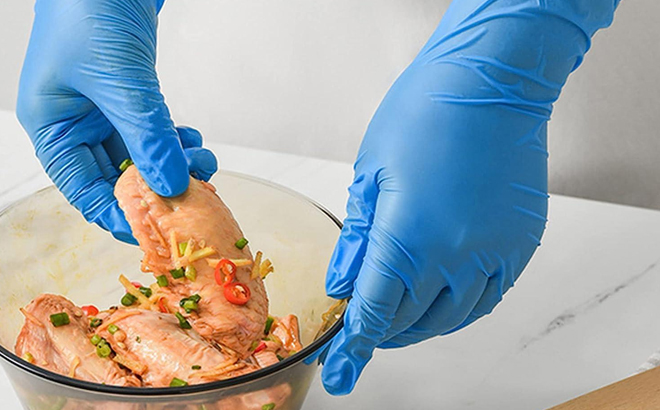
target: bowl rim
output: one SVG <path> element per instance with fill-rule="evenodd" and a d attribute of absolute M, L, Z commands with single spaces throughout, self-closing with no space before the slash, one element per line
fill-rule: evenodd
<path fill-rule="evenodd" d="M 325 332 L 317 339 L 294 355 L 275 364 L 251 373 L 224 380 L 178 387 L 127 387 L 108 385 L 80 380 L 56 373 L 28 362 L 0 344 L 0 358 L 12 365 L 37 377 L 69 387 L 97 393 L 126 396 L 177 396 L 198 393 L 205 393 L 251 383 L 291 367 L 321 351 L 325 346 L 340 330 L 343 326 L 343 311 L 340 318 Z M 221 170 L 216 175 L 220 174 L 251 181 L 273 188 L 297 198 L 313 206 L 327 217 L 341 230 L 343 226 L 342 222 L 329 210 L 314 200 L 292 189 L 277 183 L 262 178 L 233 171 Z M 55 186 L 51 185 L 36 191 L 0 209 L 0 218 L 34 196 L 50 190 L 56 190 Z"/>

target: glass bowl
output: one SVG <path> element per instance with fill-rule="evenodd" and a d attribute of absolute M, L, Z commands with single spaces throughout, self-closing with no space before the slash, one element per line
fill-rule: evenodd
<path fill-rule="evenodd" d="M 298 315 L 304 349 L 274 365 L 250 374 L 217 382 L 173 388 L 129 388 L 86 382 L 50 372 L 19 358 L 13 353 L 15 341 L 24 320 L 18 309 L 40 294 L 46 292 L 64 295 L 78 305 L 92 304 L 105 308 L 117 303 L 125 291 L 118 281 L 119 274 L 144 283 L 153 283 L 153 276 L 140 271 L 141 252 L 138 248 L 115 241 L 110 235 L 85 221 L 54 187 L 44 189 L 14 204 L 0 213 L 0 231 L 3 235 L 0 250 L 0 301 L 0 312 L 3 322 L 0 332 L 0 360 L 25 409 L 35 410 L 86 409 L 139 410 L 143 409 L 252 410 L 271 409 L 274 402 L 276 410 L 296 410 L 301 408 L 311 383 L 317 372 L 319 354 L 341 327 L 343 304 L 325 295 L 324 280 L 326 268 L 342 224 L 328 211 L 311 200 L 284 187 L 248 176 L 224 171 L 216 175 L 212 181 L 240 224 L 254 252 L 261 250 L 273 263 L 275 270 L 265 281 L 270 301 L 270 313 L 276 317 L 292 313 Z"/>

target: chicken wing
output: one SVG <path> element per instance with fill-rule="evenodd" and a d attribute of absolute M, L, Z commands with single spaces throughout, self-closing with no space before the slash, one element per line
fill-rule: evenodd
<path fill-rule="evenodd" d="M 178 311 L 189 319 L 194 329 L 202 336 L 234 351 L 241 357 L 246 358 L 252 342 L 261 338 L 268 312 L 268 300 L 261 276 L 251 276 L 252 255 L 248 246 L 240 248 L 235 243 L 244 236 L 229 209 L 217 195 L 213 185 L 191 178 L 189 189 L 183 194 L 174 198 L 163 198 L 154 193 L 141 178 L 136 167 L 131 166 L 120 177 L 115 189 L 115 194 L 139 244 L 144 253 L 142 270 L 152 272 L 157 277 L 163 275 L 168 279 L 168 286 L 162 290 L 169 311 Z M 249 300 L 244 305 L 231 303 L 225 296 L 223 287 L 216 282 L 213 269 L 204 258 L 210 256 L 242 261 L 236 269 L 235 280 L 248 287 L 250 295 Z M 187 313 L 179 307 L 179 301 L 195 294 L 201 296 L 197 312 Z M 172 271 L 194 267 L 196 277 L 192 280 L 186 277 L 174 278 Z"/>

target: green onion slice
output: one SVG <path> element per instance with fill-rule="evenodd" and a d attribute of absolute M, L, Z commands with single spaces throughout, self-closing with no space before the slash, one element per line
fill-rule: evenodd
<path fill-rule="evenodd" d="M 65 312 L 62 312 L 50 315 L 50 320 L 54 327 L 58 327 L 60 326 L 67 325 L 71 322 L 70 321 L 69 315 Z"/>
<path fill-rule="evenodd" d="M 191 265 L 185 268 L 185 272 L 184 273 L 185 277 L 191 281 L 195 281 L 197 276 L 197 272 L 195 268 Z"/>
<path fill-rule="evenodd" d="M 148 298 L 152 296 L 152 292 L 151 288 L 147 287 L 141 287 L 140 286 L 139 291 Z"/>
<path fill-rule="evenodd" d="M 133 165 L 133 161 L 129 158 L 122 161 L 122 162 L 119 166 L 119 170 L 123 173 L 129 166 Z"/>
<path fill-rule="evenodd" d="M 274 318 L 272 316 L 268 316 L 267 320 L 265 324 L 264 334 L 268 335 L 270 331 L 274 322 Z"/>
<path fill-rule="evenodd" d="M 179 387 L 186 386 L 189 384 L 185 381 L 175 377 L 172 380 L 170 383 L 170 387 Z"/>
<path fill-rule="evenodd" d="M 107 329 L 110 334 L 114 334 L 120 329 L 114 324 L 110 324 Z"/>
<path fill-rule="evenodd" d="M 250 242 L 245 238 L 243 237 L 236 242 L 235 245 L 238 249 L 242 249 Z"/>
<path fill-rule="evenodd" d="M 188 243 L 186 242 L 182 242 L 178 244 L 178 248 L 179 252 L 180 255 L 184 255 L 185 252 L 187 248 Z"/>
<path fill-rule="evenodd" d="M 275 403 L 267 403 L 269 404 L 264 404 L 261 409 L 264 410 L 274 410 L 276 407 Z"/>
<path fill-rule="evenodd" d="M 193 365 L 192 368 L 192 370 L 200 370 L 201 368 L 201 366 L 199 365 Z"/>
<path fill-rule="evenodd" d="M 185 299 L 181 307 L 187 312 L 185 313 L 189 313 L 192 311 L 197 311 L 198 309 L 198 304 L 195 302 L 189 299 L 186 300 Z"/>
<path fill-rule="evenodd" d="M 93 345 L 98 345 L 102 338 L 98 335 L 96 334 L 92 336 L 90 340 Z"/>
<path fill-rule="evenodd" d="M 157 283 L 160 287 L 164 287 L 168 286 L 169 283 L 167 278 L 165 275 L 161 275 L 156 278 L 157 279 Z"/>
<path fill-rule="evenodd" d="M 95 328 L 101 325 L 103 321 L 99 318 L 94 317 L 90 319 L 90 327 Z"/>
<path fill-rule="evenodd" d="M 175 315 L 179 322 L 180 327 L 183 329 L 192 329 L 191 325 L 190 324 L 182 314 L 178 312 L 176 312 Z"/>
<path fill-rule="evenodd" d="M 171 274 L 174 279 L 179 279 L 185 276 L 185 273 L 183 268 L 179 268 L 170 271 Z"/>
<path fill-rule="evenodd" d="M 112 351 L 110 347 L 107 343 L 99 343 L 96 348 L 96 353 L 99 357 L 104 358 L 105 358 L 109 357 L 112 352 Z"/>
<path fill-rule="evenodd" d="M 134 296 L 128 293 L 127 293 L 122 297 L 121 302 L 121 304 L 124 306 L 128 306 L 126 307 L 133 305 L 137 300 L 138 299 Z"/>

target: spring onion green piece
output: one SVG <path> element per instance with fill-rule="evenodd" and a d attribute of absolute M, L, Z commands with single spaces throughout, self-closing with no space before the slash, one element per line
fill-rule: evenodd
<path fill-rule="evenodd" d="M 256 340 L 254 341 L 253 341 L 249 349 L 249 351 L 254 351 L 258 346 L 260 342 Z"/>
<path fill-rule="evenodd" d="M 121 304 L 124 306 L 128 306 L 126 307 L 133 305 L 137 300 L 138 299 L 134 296 L 128 293 L 127 293 L 122 297 L 121 302 Z"/>
<path fill-rule="evenodd" d="M 65 312 L 61 312 L 54 314 L 50 315 L 50 320 L 54 327 L 58 327 L 60 326 L 67 325 L 70 323 L 70 319 L 67 313 Z"/>
<path fill-rule="evenodd" d="M 180 255 L 184 255 L 185 252 L 187 248 L 188 243 L 186 242 L 182 242 L 178 244 L 178 248 L 179 252 Z"/>
<path fill-rule="evenodd" d="M 188 299 L 195 302 L 195 303 L 199 303 L 200 299 L 201 301 L 201 296 L 198 294 L 193 294 L 186 299 Z"/>
<path fill-rule="evenodd" d="M 242 250 L 249 242 L 246 238 L 243 237 L 236 242 L 235 245 L 237 248 Z"/>
<path fill-rule="evenodd" d="M 95 328 L 101 325 L 103 321 L 99 318 L 94 317 L 90 319 L 90 327 Z"/>
<path fill-rule="evenodd" d="M 186 313 L 190 313 L 192 311 L 198 311 L 198 307 L 199 308 L 197 303 L 189 299 L 188 299 L 186 300 L 185 300 L 182 306 Z"/>
<path fill-rule="evenodd" d="M 29 352 L 25 352 L 22 357 L 22 359 L 30 363 L 34 363 L 35 360 L 33 355 Z"/>
<path fill-rule="evenodd" d="M 192 329 L 191 325 L 190 324 L 182 314 L 178 312 L 176 312 L 175 315 L 179 321 L 179 324 L 182 329 Z"/>
<path fill-rule="evenodd" d="M 170 387 L 179 387 L 186 386 L 189 384 L 185 381 L 175 377 L 172 380 L 170 383 Z"/>
<path fill-rule="evenodd" d="M 120 171 L 123 173 L 129 166 L 133 165 L 133 161 L 129 158 L 127 159 L 125 159 L 119 166 Z"/>
<path fill-rule="evenodd" d="M 179 268 L 170 271 L 171 274 L 174 279 L 179 279 L 185 276 L 185 273 L 183 268 Z"/>
<path fill-rule="evenodd" d="M 261 409 L 264 410 L 274 410 L 276 407 L 275 403 L 269 403 L 264 405 L 263 405 Z"/>
<path fill-rule="evenodd" d="M 93 345 L 98 345 L 102 338 L 98 335 L 96 334 L 92 336 L 90 340 Z"/>
<path fill-rule="evenodd" d="M 201 368 L 201 366 L 199 365 L 193 365 L 192 368 L 192 370 L 200 370 Z"/>
<path fill-rule="evenodd" d="M 272 316 L 268 316 L 267 320 L 265 325 L 264 334 L 268 335 L 270 331 L 274 322 L 274 318 Z"/>
<path fill-rule="evenodd" d="M 107 329 L 110 334 L 114 334 L 120 329 L 114 324 L 110 324 Z"/>
<path fill-rule="evenodd" d="M 280 361 L 284 360 L 285 358 L 281 356 L 278 354 L 276 354 L 277 359 Z"/>
<path fill-rule="evenodd" d="M 197 272 L 195 268 L 191 265 L 185 268 L 185 272 L 184 273 L 185 277 L 191 281 L 195 281 L 197 276 Z"/>
<path fill-rule="evenodd" d="M 169 283 L 167 278 L 165 275 L 161 275 L 156 278 L 157 280 L 157 284 L 161 287 L 167 287 Z"/>
<path fill-rule="evenodd" d="M 140 336 L 136 336 L 136 341 L 137 343 L 141 343 L 141 338 Z"/>
<path fill-rule="evenodd" d="M 104 358 L 105 358 L 109 357 L 112 352 L 112 350 L 108 344 L 106 343 L 99 343 L 96 348 L 96 353 L 99 357 Z"/>
<path fill-rule="evenodd" d="M 152 296 L 152 292 L 151 288 L 147 287 L 140 287 L 139 290 L 143 295 L 148 298 Z"/>

